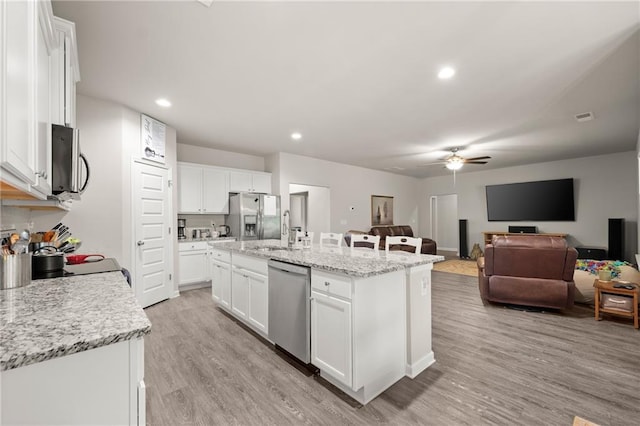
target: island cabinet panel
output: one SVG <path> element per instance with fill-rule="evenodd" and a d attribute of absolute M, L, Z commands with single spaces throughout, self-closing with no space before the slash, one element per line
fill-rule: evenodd
<path fill-rule="evenodd" d="M 249 277 L 241 270 L 233 268 L 232 273 L 232 313 L 241 319 L 246 321 L 248 317 L 249 303 Z"/>
<path fill-rule="evenodd" d="M 396 271 L 364 278 L 346 276 L 312 269 L 311 329 L 312 363 L 321 370 L 321 375 L 364 405 L 406 374 L 406 305 L 405 271 Z"/>
<path fill-rule="evenodd" d="M 44 424 L 77 425 L 99 424 L 110 425 L 145 425 L 143 339 L 134 340 L 117 343 L 1 372 L 1 390 L 2 394 L 0 424 L 7 425 L 23 425 Z"/>
<path fill-rule="evenodd" d="M 351 302 L 313 290 L 311 294 L 311 363 L 346 386 L 351 387 L 352 383 L 352 335 Z"/>
<path fill-rule="evenodd" d="M 222 308 L 228 311 L 231 311 L 231 269 L 229 253 L 221 250 L 212 249 L 211 252 L 212 261 L 211 262 L 212 296 L 214 301 Z"/>
<path fill-rule="evenodd" d="M 265 259 L 233 254 L 232 259 L 231 306 L 232 306 L 232 314 L 245 321 L 249 326 L 260 334 L 266 337 L 268 336 L 268 292 L 267 259 Z"/>
<path fill-rule="evenodd" d="M 253 327 L 264 334 L 268 334 L 268 278 L 267 276 L 247 271 L 246 273 L 249 278 L 249 305 L 248 320 Z"/>

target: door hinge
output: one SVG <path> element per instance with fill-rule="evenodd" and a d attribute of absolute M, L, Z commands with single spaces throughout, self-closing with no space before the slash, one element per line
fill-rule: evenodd
<path fill-rule="evenodd" d="M 172 187 L 172 180 L 168 180 L 167 183 L 168 183 L 168 187 Z"/>
<path fill-rule="evenodd" d="M 170 272 L 169 277 L 170 282 L 172 279 L 172 275 Z"/>
<path fill-rule="evenodd" d="M 168 227 L 168 233 L 170 236 L 171 232 L 171 227 Z"/>

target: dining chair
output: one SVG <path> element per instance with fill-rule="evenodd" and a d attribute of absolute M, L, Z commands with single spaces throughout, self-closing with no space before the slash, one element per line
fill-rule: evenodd
<path fill-rule="evenodd" d="M 343 233 L 326 233 L 322 232 L 320 235 L 320 246 L 326 246 L 341 247 L 343 238 Z"/>
<path fill-rule="evenodd" d="M 385 251 L 387 252 L 395 250 L 404 250 L 397 247 L 398 246 L 406 246 L 413 247 L 416 254 L 419 254 L 421 249 L 422 243 L 422 238 L 417 238 L 402 236 L 387 236 L 385 240 Z M 391 248 L 391 246 L 396 246 L 395 248 Z"/>
<path fill-rule="evenodd" d="M 379 250 L 380 236 L 374 236 L 367 234 L 352 234 L 350 241 L 350 247 L 353 248 L 359 247 L 366 248 L 371 248 L 375 250 Z M 360 243 L 357 246 L 356 243 Z"/>

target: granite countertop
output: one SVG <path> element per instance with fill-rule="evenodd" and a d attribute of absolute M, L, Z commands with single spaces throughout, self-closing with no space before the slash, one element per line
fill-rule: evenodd
<path fill-rule="evenodd" d="M 33 281 L 24 287 L 0 291 L 0 371 L 8 370 L 67 355 L 107 345 L 140 337 L 150 332 L 151 324 L 120 271 L 95 274 Z"/>
<path fill-rule="evenodd" d="M 364 248 L 334 247 L 323 247 L 314 244 L 310 249 L 287 249 L 286 243 L 279 240 L 260 240 L 258 241 L 249 241 L 222 243 L 217 245 L 216 248 L 225 249 L 232 252 L 281 261 L 356 277 L 368 277 L 382 274 L 415 266 L 432 263 L 445 260 L 443 256 L 417 254 L 399 251 L 395 251 L 388 254 L 383 250 L 376 251 Z"/>
<path fill-rule="evenodd" d="M 180 243 L 187 243 L 203 241 L 208 242 L 230 241 L 233 241 L 237 238 L 230 236 L 227 237 L 216 237 L 196 238 L 192 238 L 178 239 L 179 244 Z"/>

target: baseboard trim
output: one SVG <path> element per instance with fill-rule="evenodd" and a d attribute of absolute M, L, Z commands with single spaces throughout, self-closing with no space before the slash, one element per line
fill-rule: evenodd
<path fill-rule="evenodd" d="M 426 355 L 415 363 L 411 365 L 406 365 L 406 374 L 409 378 L 413 379 L 423 371 L 430 366 L 435 363 L 435 356 L 433 350 Z"/>

